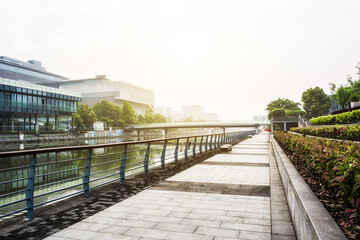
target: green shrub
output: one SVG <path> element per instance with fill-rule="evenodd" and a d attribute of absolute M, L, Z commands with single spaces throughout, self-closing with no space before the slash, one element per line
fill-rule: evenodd
<path fill-rule="evenodd" d="M 340 114 L 325 116 L 318 117 L 316 118 L 310 119 L 310 123 L 314 125 L 326 125 L 337 124 L 352 123 L 356 123 L 360 121 L 360 110 L 354 110 L 354 111 L 342 113 Z"/>
<path fill-rule="evenodd" d="M 275 138 L 282 147 L 305 166 L 312 175 L 318 176 L 324 187 L 335 194 L 339 201 L 344 201 L 347 207 L 351 209 L 357 209 L 358 214 L 354 216 L 359 222 L 360 198 L 360 144 L 347 141 L 335 141 L 321 138 L 305 137 L 301 135 L 296 135 L 284 132 L 276 131 L 275 134 Z"/>
<path fill-rule="evenodd" d="M 345 126 L 333 125 L 335 126 L 321 127 L 306 127 L 300 128 L 302 127 L 291 128 L 290 131 L 291 131 L 305 135 L 309 135 L 321 137 L 340 139 L 349 140 L 360 141 L 360 125 L 353 125 Z"/>

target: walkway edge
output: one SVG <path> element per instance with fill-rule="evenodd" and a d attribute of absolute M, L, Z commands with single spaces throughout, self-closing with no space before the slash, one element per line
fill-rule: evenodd
<path fill-rule="evenodd" d="M 288 203 L 291 216 L 295 230 L 298 239 L 317 239 L 322 240 L 335 239 L 333 240 L 347 239 L 339 227 L 328 212 L 309 187 L 295 168 L 294 166 L 276 141 L 272 135 L 271 137 L 271 141 L 281 178 Z"/>

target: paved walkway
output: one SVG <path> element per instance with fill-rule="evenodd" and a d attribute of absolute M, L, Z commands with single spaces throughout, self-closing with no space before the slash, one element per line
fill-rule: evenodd
<path fill-rule="evenodd" d="M 115 205 L 47 238 L 48 240 L 73 239 L 209 239 L 295 239 L 286 201 L 277 169 L 269 145 L 267 133 L 262 133 L 246 140 L 234 146 L 232 152 L 219 154 L 170 178 L 154 187 L 143 191 Z"/>

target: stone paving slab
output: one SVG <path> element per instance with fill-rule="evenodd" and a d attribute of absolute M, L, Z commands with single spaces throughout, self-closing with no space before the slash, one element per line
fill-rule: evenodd
<path fill-rule="evenodd" d="M 220 162 L 218 161 L 225 162 L 230 162 L 255 163 L 269 163 L 269 157 L 266 155 L 245 155 L 235 154 L 231 154 L 225 153 L 227 154 L 218 154 L 205 161 L 208 162 Z"/>
<path fill-rule="evenodd" d="M 272 239 L 272 236 L 279 237 L 293 237 L 291 230 L 292 225 L 290 221 L 280 219 L 276 220 L 272 219 L 274 209 L 278 210 L 276 214 L 286 213 L 286 202 L 279 193 L 272 199 L 270 179 L 280 185 L 270 172 L 270 166 L 259 166 L 255 164 L 269 164 L 270 156 L 269 150 L 264 147 L 267 142 L 268 137 L 267 133 L 254 136 L 237 145 L 236 151 L 242 151 L 242 155 L 220 154 L 205 161 L 218 164 L 198 164 L 170 178 L 154 187 L 143 191 L 88 218 L 82 221 L 54 234 L 46 239 L 161 239 Z M 269 191 L 263 196 L 250 196 L 260 188 L 264 192 Z M 225 163 L 252 163 L 254 166 L 242 165 L 233 165 L 221 164 L 221 160 Z M 259 143 L 260 148 L 241 148 L 251 143 Z M 281 221 L 285 221 L 286 224 L 281 225 Z"/>

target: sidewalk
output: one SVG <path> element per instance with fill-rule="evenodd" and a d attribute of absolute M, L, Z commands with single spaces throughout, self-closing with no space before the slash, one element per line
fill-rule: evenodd
<path fill-rule="evenodd" d="M 268 133 L 261 133 L 234 146 L 231 152 L 218 154 L 201 163 L 190 168 L 170 178 L 154 187 L 141 192 L 111 207 L 65 229 L 54 234 L 46 239 L 179 239 L 295 239 L 293 230 L 284 194 L 275 163 L 269 150 Z"/>

